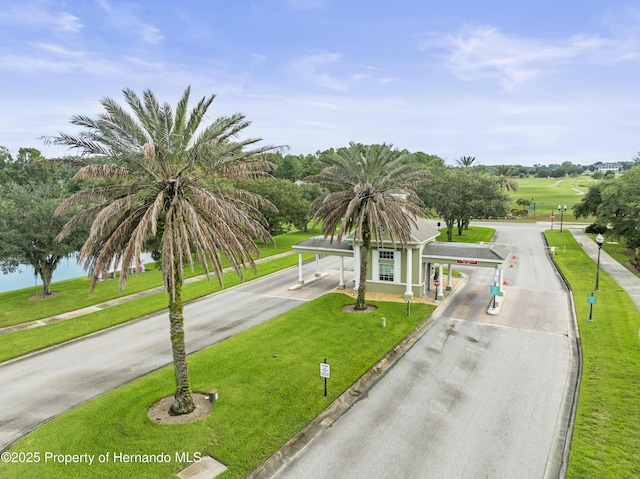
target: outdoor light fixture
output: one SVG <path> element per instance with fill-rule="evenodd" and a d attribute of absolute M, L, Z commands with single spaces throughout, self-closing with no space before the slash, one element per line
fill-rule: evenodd
<path fill-rule="evenodd" d="M 565 204 L 564 206 L 560 205 L 558 205 L 558 210 L 561 214 L 561 219 L 560 232 L 562 232 L 563 226 L 563 217 L 564 211 L 568 210 L 567 209 L 567 205 Z"/>
<path fill-rule="evenodd" d="M 597 267 L 596 278 L 595 291 L 599 290 L 599 280 L 600 258 L 600 254 L 604 240 L 604 238 L 602 234 L 598 234 L 596 238 L 596 241 L 598 245 Z"/>

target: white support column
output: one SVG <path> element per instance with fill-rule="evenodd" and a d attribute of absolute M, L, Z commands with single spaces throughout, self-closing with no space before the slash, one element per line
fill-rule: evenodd
<path fill-rule="evenodd" d="M 448 274 L 447 285 L 446 289 L 449 291 L 452 290 L 452 273 L 453 267 L 452 269 L 452 264 L 448 264 Z"/>
<path fill-rule="evenodd" d="M 302 267 L 303 262 L 302 259 L 302 253 L 299 253 L 298 262 L 298 284 L 302 284 L 304 283 Z"/>
<path fill-rule="evenodd" d="M 339 282 L 338 289 L 345 289 L 344 272 L 344 257 L 340 255 L 340 277 Z"/>
<path fill-rule="evenodd" d="M 501 268 L 497 271 L 499 271 L 499 280 L 500 294 L 502 297 L 503 293 L 504 275 L 504 270 L 505 269 Z"/>
<path fill-rule="evenodd" d="M 412 249 L 408 248 L 406 250 L 406 287 L 404 295 L 406 300 L 410 300 L 413 296 L 412 283 Z"/>
<path fill-rule="evenodd" d="M 320 255 L 318 254 L 316 254 L 315 259 L 316 269 L 315 273 L 315 277 L 320 277 L 321 275 L 320 271 L 319 262 Z"/>
<path fill-rule="evenodd" d="M 358 289 L 359 288 L 360 276 L 360 246 L 355 244 L 354 249 L 354 289 Z"/>
<path fill-rule="evenodd" d="M 443 266 L 441 262 L 438 266 L 439 270 L 438 278 L 440 279 L 439 284 L 437 287 L 437 298 L 440 299 L 444 296 L 443 293 Z"/>
<path fill-rule="evenodd" d="M 423 266 L 424 269 L 423 274 L 423 290 L 422 294 L 425 295 L 430 286 L 429 267 L 429 263 L 424 263 Z"/>

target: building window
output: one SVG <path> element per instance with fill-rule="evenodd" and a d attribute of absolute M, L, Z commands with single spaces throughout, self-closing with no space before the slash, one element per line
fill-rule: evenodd
<path fill-rule="evenodd" d="M 379 259 L 382 260 L 394 260 L 394 251 L 392 250 L 380 250 L 379 253 Z"/>
<path fill-rule="evenodd" d="M 380 263 L 379 268 L 379 281 L 385 281 L 394 282 L 394 265 L 389 263 Z"/>

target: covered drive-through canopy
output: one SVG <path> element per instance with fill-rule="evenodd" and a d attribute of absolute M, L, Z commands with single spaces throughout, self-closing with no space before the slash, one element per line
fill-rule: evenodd
<path fill-rule="evenodd" d="M 370 285 L 379 291 L 397 292 L 401 288 L 408 300 L 415 294 L 420 296 L 432 288 L 434 278 L 442 278 L 443 265 L 450 265 L 447 286 L 452 285 L 451 270 L 456 265 L 468 265 L 484 267 L 493 267 L 496 271 L 494 285 L 499 286 L 501 295 L 504 278 L 504 264 L 510 253 L 505 247 L 491 244 L 476 244 L 437 242 L 433 241 L 438 233 L 436 229 L 434 234 L 419 235 L 419 239 L 414 237 L 411 243 L 396 256 L 382 255 L 378 251 L 393 249 L 388 244 L 381 248 L 373 241 L 370 262 L 372 272 L 379 271 L 376 261 L 395 262 L 396 273 L 391 281 L 381 281 L 380 277 L 370 273 L 371 278 L 367 278 L 367 289 Z M 354 249 L 351 237 L 344 238 L 340 245 L 328 238 L 314 237 L 291 246 L 299 255 L 299 275 L 297 288 L 322 276 L 319 270 L 319 256 L 324 255 L 340 256 L 340 288 L 345 288 L 344 269 L 344 257 L 354 258 L 354 289 L 359 286 L 359 246 Z M 316 272 L 314 277 L 305 281 L 302 271 L 302 256 L 304 254 L 316 254 Z M 443 281 L 439 281 L 436 297 L 442 297 Z M 419 252 L 419 257 L 412 261 L 408 251 Z M 419 224 L 419 232 L 426 228 L 424 224 Z M 391 269 L 386 268 L 388 274 Z M 439 269 L 435 271 L 436 264 Z"/>

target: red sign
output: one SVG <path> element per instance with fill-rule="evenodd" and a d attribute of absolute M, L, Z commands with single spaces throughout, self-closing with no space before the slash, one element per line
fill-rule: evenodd
<path fill-rule="evenodd" d="M 439 286 L 440 285 L 440 281 L 438 280 L 434 280 L 434 284 L 435 286 Z"/>
<path fill-rule="evenodd" d="M 457 259 L 456 262 L 458 264 L 478 265 L 478 261 L 476 260 L 471 260 Z"/>
<path fill-rule="evenodd" d="M 555 215 L 553 213 L 551 216 L 550 214 L 550 219 L 553 220 L 555 219 Z"/>

